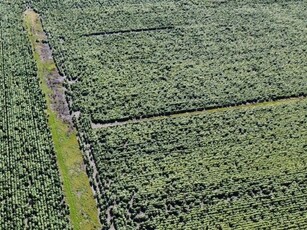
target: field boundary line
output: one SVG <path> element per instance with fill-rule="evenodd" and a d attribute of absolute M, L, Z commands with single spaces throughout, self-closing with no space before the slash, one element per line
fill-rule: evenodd
<path fill-rule="evenodd" d="M 96 123 L 91 120 L 91 125 L 92 129 L 99 129 L 111 127 L 120 126 L 128 124 L 143 123 L 141 122 L 160 120 L 177 117 L 181 117 L 192 116 L 202 114 L 219 112 L 236 110 L 243 109 L 252 109 L 260 107 L 265 107 L 274 106 L 293 103 L 301 101 L 306 99 L 306 95 L 301 95 L 303 96 L 289 97 L 268 101 L 259 102 L 251 103 L 244 103 L 236 105 L 222 106 L 219 107 L 195 109 L 180 111 L 174 111 L 167 114 L 161 115 L 147 115 L 147 117 L 141 118 L 143 117 L 138 117 L 130 119 L 131 118 L 123 119 L 119 119 L 115 121 L 103 123 Z"/>
<path fill-rule="evenodd" d="M 157 27 L 147 28 L 133 29 L 127 30 L 109 31 L 95 32 L 86 34 L 82 34 L 81 37 L 103 36 L 114 35 L 126 34 L 133 33 L 139 33 L 146 32 L 157 31 L 168 30 L 175 29 L 175 27 L 173 26 L 166 26 L 164 27 Z"/>

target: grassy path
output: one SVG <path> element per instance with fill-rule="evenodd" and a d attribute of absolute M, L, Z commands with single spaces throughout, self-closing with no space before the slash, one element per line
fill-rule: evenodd
<path fill-rule="evenodd" d="M 44 49 L 46 45 L 43 40 L 47 39 L 40 21 L 38 14 L 31 10 L 27 10 L 24 14 L 24 21 L 32 47 L 34 56 L 37 66 L 41 89 L 45 95 L 47 103 L 47 110 L 49 127 L 50 127 L 54 144 L 59 170 L 63 184 L 63 188 L 66 200 L 70 210 L 70 218 L 73 229 L 79 230 L 85 230 L 100 229 L 101 227 L 98 216 L 98 211 L 88 177 L 86 173 L 82 155 L 77 138 L 76 131 L 71 129 L 69 124 L 64 122 L 59 118 L 58 113 L 52 109 L 52 96 L 54 92 L 48 86 L 47 81 L 47 77 L 51 75 L 57 70 L 52 56 L 48 58 L 44 57 Z"/>

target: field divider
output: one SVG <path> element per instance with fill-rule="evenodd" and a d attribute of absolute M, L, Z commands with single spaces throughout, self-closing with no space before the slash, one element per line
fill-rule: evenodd
<path fill-rule="evenodd" d="M 173 26 L 164 26 L 162 27 L 157 27 L 147 28 L 133 29 L 127 30 L 109 31 L 95 32 L 86 34 L 82 34 L 81 37 L 102 36 L 115 35 L 117 35 L 130 33 L 134 33 L 151 32 L 155 32 L 164 30 L 168 30 L 175 29 L 175 27 Z"/>
<path fill-rule="evenodd" d="M 47 108 L 45 113 L 48 117 L 48 123 L 51 133 L 62 183 L 66 202 L 70 211 L 70 219 L 73 229 L 79 230 L 84 230 L 101 229 L 101 225 L 98 218 L 99 214 L 96 201 L 94 197 L 95 193 L 91 185 L 87 174 L 82 152 L 81 152 L 77 136 L 77 132 L 73 125 L 72 118 L 65 95 L 66 88 L 64 87 L 65 77 L 61 76 L 52 57 L 52 52 L 48 42 L 48 39 L 44 31 L 39 15 L 29 8 L 24 14 L 24 25 L 31 43 L 33 54 L 37 67 L 37 72 L 40 82 L 40 87 L 45 96 Z"/>
<path fill-rule="evenodd" d="M 218 106 L 210 108 L 199 108 L 187 110 L 177 111 L 170 112 L 165 114 L 151 115 L 146 115 L 141 117 L 116 119 L 102 123 L 96 123 L 91 120 L 91 125 L 92 129 L 98 129 L 111 127 L 120 126 L 127 124 L 140 123 L 148 121 L 152 121 L 165 119 L 170 118 L 186 116 L 192 116 L 201 114 L 228 111 L 240 109 L 251 109 L 259 107 L 275 106 L 284 104 L 288 104 L 298 102 L 306 99 L 306 95 L 300 95 L 302 96 L 284 97 L 279 99 L 268 101 L 264 101 L 252 103 L 244 103 L 235 105 L 223 106 Z"/>

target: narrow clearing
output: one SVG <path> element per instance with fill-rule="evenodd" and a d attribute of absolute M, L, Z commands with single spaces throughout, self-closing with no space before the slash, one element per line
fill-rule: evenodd
<path fill-rule="evenodd" d="M 70 210 L 70 219 L 73 229 L 79 230 L 85 230 L 100 229 L 101 227 L 98 216 L 99 214 L 96 201 L 94 198 L 93 190 L 89 183 L 89 179 L 86 173 L 86 168 L 83 162 L 83 156 L 78 143 L 77 133 L 73 126 L 72 117 L 70 113 L 68 102 L 66 101 L 65 92 L 66 90 L 64 86 L 65 77 L 60 75 L 52 56 L 52 51 L 49 45 L 38 14 L 29 8 L 24 14 L 24 22 L 32 47 L 33 53 L 37 66 L 37 74 L 40 80 L 40 85 L 41 89 L 45 95 L 47 106 L 48 124 L 50 128 L 54 145 L 58 166 L 63 184 L 63 188 L 65 196 L 65 200 Z"/>
<path fill-rule="evenodd" d="M 45 77 L 49 89 L 53 92 L 48 95 L 51 99 L 51 104 L 52 108 L 58 115 L 61 120 L 69 125 L 72 130 L 73 128 L 72 116 L 70 114 L 70 109 L 65 97 L 65 88 L 62 83 L 65 81 L 65 77 L 60 75 L 58 70 L 55 65 L 52 54 L 52 51 L 48 43 L 47 37 L 43 29 L 39 24 L 41 24 L 39 17 L 34 11 L 28 10 L 25 14 L 29 19 L 31 23 L 31 31 L 32 35 L 36 38 L 34 43 L 35 47 L 35 51 L 36 51 L 42 63 L 43 63 L 49 68 L 47 73 Z"/>

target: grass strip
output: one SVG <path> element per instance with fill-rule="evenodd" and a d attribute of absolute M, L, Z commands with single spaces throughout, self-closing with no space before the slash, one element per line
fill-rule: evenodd
<path fill-rule="evenodd" d="M 45 60 L 41 56 L 41 49 L 46 35 L 45 34 L 38 14 L 31 10 L 27 10 L 24 14 L 24 21 L 28 36 L 31 42 L 34 58 L 36 62 L 38 71 L 37 74 L 40 80 L 40 86 L 46 98 L 47 106 L 48 123 L 51 130 L 54 146 L 57 158 L 58 166 L 63 184 L 63 187 L 65 198 L 70 210 L 70 219 L 73 229 L 79 230 L 85 230 L 100 229 L 101 227 L 98 216 L 98 211 L 97 207 L 85 168 L 82 155 L 77 138 L 77 134 L 75 130 L 70 130 L 69 125 L 65 123 L 59 118 L 57 113 L 52 108 L 52 102 L 51 98 L 54 92 L 48 87 L 47 80 L 47 76 L 55 71 L 56 67 L 54 60 Z"/>

